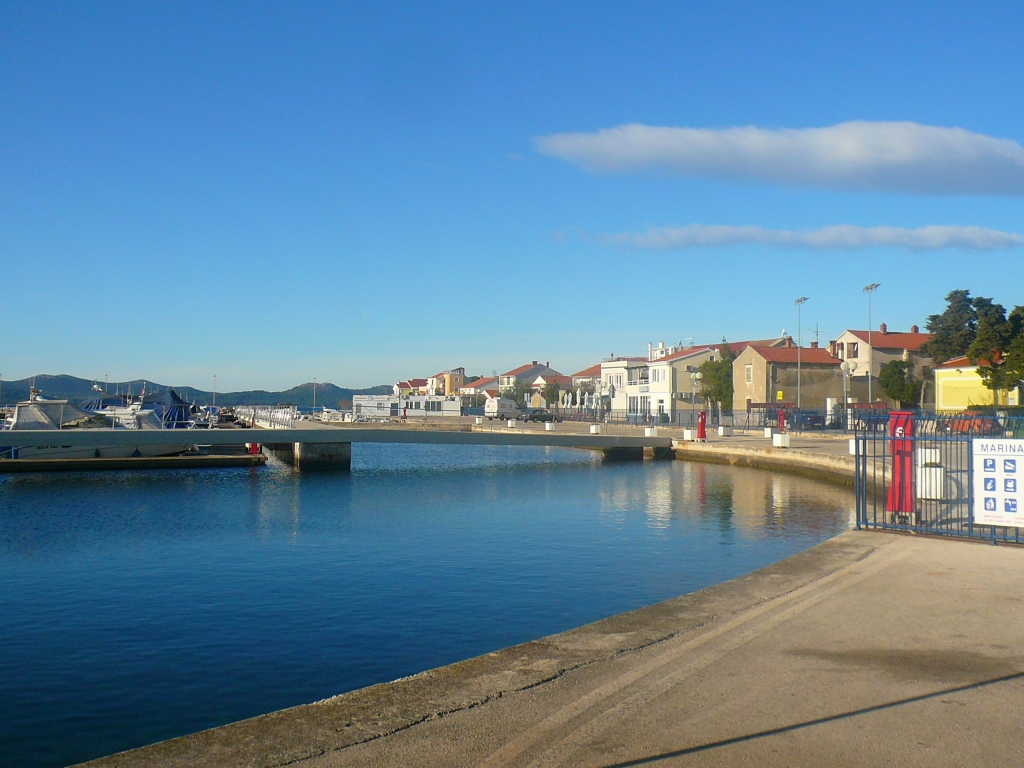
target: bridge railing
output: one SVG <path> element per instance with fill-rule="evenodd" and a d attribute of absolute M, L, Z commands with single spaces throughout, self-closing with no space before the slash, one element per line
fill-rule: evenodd
<path fill-rule="evenodd" d="M 294 406 L 237 406 L 233 408 L 237 421 L 244 425 L 249 425 L 267 428 L 294 428 L 298 419 L 298 409 Z"/>

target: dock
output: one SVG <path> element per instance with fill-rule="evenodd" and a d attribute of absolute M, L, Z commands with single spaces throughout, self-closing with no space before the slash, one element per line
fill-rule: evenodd
<path fill-rule="evenodd" d="M 199 469 L 241 467 L 259 467 L 266 463 L 268 457 L 261 455 L 238 454 L 240 455 L 189 455 L 150 457 L 50 459 L 14 459 L 0 460 L 0 473 L 14 473 L 123 470 L 167 469 Z"/>

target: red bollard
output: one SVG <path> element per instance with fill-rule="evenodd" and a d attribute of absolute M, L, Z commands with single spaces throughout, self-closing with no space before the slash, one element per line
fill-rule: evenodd
<path fill-rule="evenodd" d="M 705 411 L 701 411 L 698 415 L 697 428 L 697 441 L 706 441 L 707 439 L 706 425 L 707 419 L 707 414 Z"/>
<path fill-rule="evenodd" d="M 892 476 L 887 495 L 886 511 L 892 514 L 895 522 L 897 515 L 903 516 L 913 514 L 915 510 L 913 487 L 913 413 L 908 411 L 892 411 L 889 418 L 890 451 L 892 458 Z"/>

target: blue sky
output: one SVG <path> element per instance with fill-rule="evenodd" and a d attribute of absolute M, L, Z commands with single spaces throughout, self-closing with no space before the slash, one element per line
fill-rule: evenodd
<path fill-rule="evenodd" d="M 157 380 L 228 389 L 285 387 L 313 379 L 360 387 L 463 365 L 474 374 L 540 359 L 569 374 L 610 354 L 640 354 L 648 342 L 758 338 L 796 331 L 795 297 L 804 296 L 803 333 L 819 325 L 823 341 L 866 323 L 865 283 L 879 282 L 872 319 L 901 330 L 941 310 L 946 292 L 963 287 L 1010 305 L 1024 303 L 1024 110 L 1024 61 L 1019 42 L 1024 10 L 1020 3 L 862 3 L 469 4 L 14 4 L 0 5 L 0 263 L 3 278 L 0 373 L 7 380 L 42 372 Z"/>

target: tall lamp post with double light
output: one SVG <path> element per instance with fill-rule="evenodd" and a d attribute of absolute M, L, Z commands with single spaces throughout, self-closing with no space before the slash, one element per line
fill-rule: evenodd
<path fill-rule="evenodd" d="M 797 358 L 797 371 L 798 375 L 797 398 L 796 406 L 798 411 L 801 409 L 801 359 L 802 337 L 802 321 L 801 312 L 802 306 L 808 299 L 808 297 L 801 297 L 794 301 L 798 309 L 798 335 Z"/>
<path fill-rule="evenodd" d="M 844 389 L 844 398 L 843 407 L 844 419 L 846 423 L 846 428 L 849 428 L 849 413 L 848 408 L 849 404 L 848 387 L 850 378 L 855 371 L 857 367 L 856 361 L 848 360 L 842 363 L 840 367 L 843 375 Z"/>
<path fill-rule="evenodd" d="M 695 398 L 697 382 L 703 378 L 702 372 L 698 371 L 694 371 L 690 373 L 691 383 L 691 417 L 690 426 L 692 429 L 695 425 Z"/>
<path fill-rule="evenodd" d="M 868 398 L 869 406 L 873 402 L 872 397 L 873 354 L 872 339 L 871 300 L 872 293 L 880 287 L 880 283 L 873 283 L 864 287 L 863 290 L 868 296 L 868 343 L 869 347 L 868 364 Z"/>

